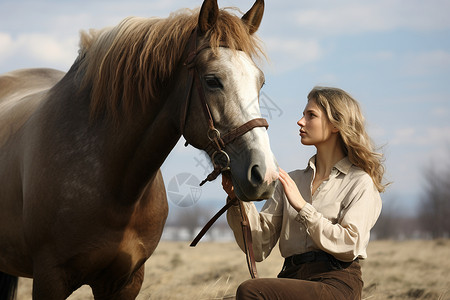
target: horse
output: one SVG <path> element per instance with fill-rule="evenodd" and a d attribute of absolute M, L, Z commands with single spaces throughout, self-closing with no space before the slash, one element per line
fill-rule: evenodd
<path fill-rule="evenodd" d="M 230 173 L 238 197 L 245 201 L 261 200 L 271 196 L 276 185 L 278 166 L 270 147 L 266 121 L 260 117 L 258 94 L 264 82 L 264 75 L 253 59 L 264 54 L 255 33 L 258 29 L 264 12 L 264 2 L 259 0 L 241 17 L 218 7 L 217 0 L 204 0 L 200 9 L 178 11 L 165 18 L 148 18 L 128 17 L 114 27 L 81 33 L 79 54 L 67 73 L 51 69 L 29 69 L 13 71 L 0 76 L 0 274 L 1 300 L 14 295 L 18 277 L 33 278 L 33 299 L 64 299 L 82 285 L 90 285 L 95 299 L 134 299 L 139 293 L 144 277 L 144 263 L 153 253 L 159 242 L 168 212 L 168 206 L 164 184 L 160 169 L 163 162 L 182 136 L 194 147 L 206 151 L 212 160 L 214 168 L 210 180 L 225 171 Z"/>

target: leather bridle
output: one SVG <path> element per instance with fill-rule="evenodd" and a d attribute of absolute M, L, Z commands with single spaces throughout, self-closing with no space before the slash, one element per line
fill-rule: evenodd
<path fill-rule="evenodd" d="M 192 95 L 192 91 L 195 85 L 201 104 L 203 112 L 208 124 L 207 136 L 210 142 L 204 150 L 210 154 L 214 169 L 200 185 L 217 178 L 220 173 L 230 170 L 230 158 L 228 154 L 225 150 L 226 145 L 232 142 L 239 137 L 256 127 L 263 127 L 268 128 L 268 122 L 263 118 L 255 118 L 230 131 L 222 136 L 218 129 L 214 127 L 214 123 L 210 109 L 206 100 L 205 92 L 202 83 L 202 79 L 199 75 L 196 65 L 196 59 L 199 53 L 204 50 L 211 47 L 206 44 L 197 48 L 197 42 L 199 30 L 197 26 L 193 31 L 187 43 L 188 55 L 184 64 L 188 70 L 188 81 L 185 105 L 182 112 L 181 123 L 181 131 L 183 135 L 190 101 Z M 219 161 L 219 157 L 226 162 L 224 164 Z M 226 47 L 228 46 L 220 43 L 220 47 Z"/>
<path fill-rule="evenodd" d="M 188 70 L 188 87 L 185 104 L 183 108 L 181 119 L 181 133 L 184 134 L 184 129 L 188 110 L 194 84 L 201 102 L 202 109 L 208 124 L 207 136 L 210 142 L 204 149 L 208 154 L 212 153 L 211 158 L 214 169 L 200 184 L 200 186 L 207 182 L 216 179 L 221 173 L 230 171 L 230 158 L 225 149 L 226 145 L 232 142 L 249 131 L 257 127 L 264 127 L 267 129 L 269 126 L 265 118 L 255 118 L 230 131 L 222 136 L 218 129 L 215 127 L 211 112 L 208 105 L 202 83 L 202 79 L 199 75 L 196 65 L 196 58 L 200 52 L 211 47 L 207 44 L 197 48 L 197 42 L 199 30 L 197 26 L 193 31 L 187 43 L 188 55 L 184 64 Z M 243 238 L 246 250 L 247 265 L 252 278 L 258 277 L 257 273 L 255 260 L 253 252 L 251 231 L 249 222 L 242 201 L 236 198 L 229 201 L 225 205 L 204 227 L 189 246 L 194 247 L 217 219 L 232 205 L 238 203 L 241 214 L 241 223 L 243 234 Z M 221 155 L 225 160 L 225 164 L 221 164 L 218 160 Z M 226 47 L 228 46 L 220 43 L 220 47 Z"/>

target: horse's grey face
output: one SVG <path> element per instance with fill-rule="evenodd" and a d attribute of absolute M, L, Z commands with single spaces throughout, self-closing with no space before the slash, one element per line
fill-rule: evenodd
<path fill-rule="evenodd" d="M 214 125 L 223 135 L 249 121 L 256 118 L 261 118 L 259 103 L 259 93 L 264 81 L 264 75 L 247 54 L 241 51 L 234 51 L 227 48 L 219 48 L 217 56 L 209 49 L 205 50 L 200 53 L 196 64 L 199 75 L 195 80 L 201 80 L 204 92 L 214 121 Z M 232 178 L 236 194 L 240 199 L 246 201 L 266 199 L 272 195 L 278 175 L 278 169 L 276 161 L 270 147 L 268 134 L 264 127 L 256 127 L 226 146 L 225 150 L 230 157 Z M 209 141 L 207 137 L 207 121 L 203 114 L 196 91 L 193 96 L 186 124 L 185 136 L 193 145 L 203 149 Z"/>

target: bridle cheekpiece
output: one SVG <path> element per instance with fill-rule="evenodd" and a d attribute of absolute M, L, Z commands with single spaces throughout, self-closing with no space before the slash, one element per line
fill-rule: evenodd
<path fill-rule="evenodd" d="M 204 149 L 208 154 L 212 153 L 211 158 L 214 169 L 200 184 L 201 186 L 208 181 L 213 181 L 223 172 L 231 170 L 230 162 L 230 157 L 225 150 L 225 146 L 244 134 L 256 127 L 264 127 L 267 129 L 269 126 L 265 118 L 256 118 L 249 121 L 238 127 L 231 130 L 222 136 L 218 129 L 215 128 L 213 118 L 207 102 L 201 78 L 196 67 L 195 61 L 199 53 L 204 50 L 210 48 L 209 44 L 197 48 L 197 42 L 199 30 L 197 26 L 192 32 L 190 37 L 187 43 L 188 55 L 184 63 L 188 70 L 188 89 L 186 95 L 186 99 L 181 118 L 181 133 L 184 134 L 184 129 L 190 100 L 192 96 L 192 91 L 194 83 L 201 102 L 202 109 L 207 120 L 208 126 L 207 136 L 210 142 Z M 224 44 L 220 44 L 220 47 L 228 47 Z M 189 144 L 186 141 L 186 146 Z"/>

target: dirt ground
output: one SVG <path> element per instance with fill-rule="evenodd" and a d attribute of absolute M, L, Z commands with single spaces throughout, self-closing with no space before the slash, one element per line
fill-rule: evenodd
<path fill-rule="evenodd" d="M 194 248 L 189 248 L 189 242 L 173 242 L 163 241 L 146 264 L 146 276 L 140 293 L 137 299 L 141 300 L 216 299 L 233 299 L 235 291 L 239 283 L 249 278 L 244 253 L 238 248 L 234 242 L 224 243 L 215 243 L 201 242 Z M 450 240 L 411 240 L 407 241 L 371 241 L 368 250 L 369 258 L 362 263 L 363 277 L 365 284 L 363 295 L 363 299 L 377 300 L 386 299 L 427 299 L 450 300 Z M 258 272 L 261 277 L 276 277 L 283 263 L 278 251 L 274 251 L 267 260 L 257 264 Z M 31 289 L 32 281 L 28 279 L 19 279 L 18 300 L 31 300 Z M 84 286 L 70 296 L 69 300 L 88 300 L 93 298 L 89 286 Z"/>

